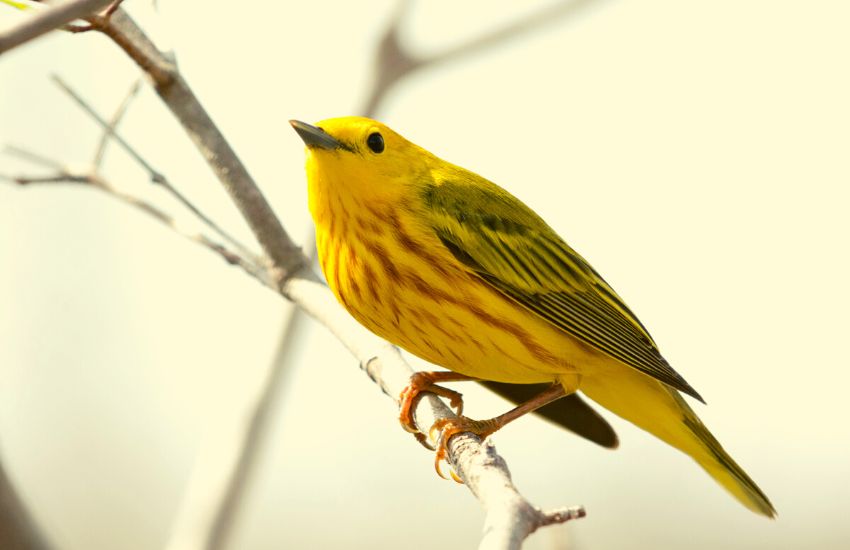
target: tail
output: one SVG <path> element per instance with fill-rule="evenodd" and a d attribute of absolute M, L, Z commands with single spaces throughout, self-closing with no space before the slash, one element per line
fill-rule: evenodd
<path fill-rule="evenodd" d="M 580 388 L 586 395 L 607 409 L 647 431 L 693 458 L 712 477 L 746 507 L 755 512 L 771 518 L 776 516 L 775 510 L 767 497 L 741 467 L 737 464 L 708 430 L 677 391 L 636 370 L 617 364 L 583 376 Z"/>

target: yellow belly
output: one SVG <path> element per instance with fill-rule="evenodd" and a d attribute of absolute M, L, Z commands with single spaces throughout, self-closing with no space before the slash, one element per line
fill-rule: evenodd
<path fill-rule="evenodd" d="M 317 237 L 321 266 L 331 289 L 345 308 L 362 324 L 381 337 L 430 362 L 468 376 L 501 382 L 536 383 L 576 378 L 580 366 L 598 360 L 598 353 L 542 320 L 534 314 L 495 291 L 465 271 L 446 262 L 431 261 L 416 269 L 401 256 L 388 257 L 390 242 L 336 238 L 319 227 Z"/>

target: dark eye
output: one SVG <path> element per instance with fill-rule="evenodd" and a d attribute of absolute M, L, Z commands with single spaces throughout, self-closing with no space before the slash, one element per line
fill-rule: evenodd
<path fill-rule="evenodd" d="M 383 152 L 385 147 L 384 140 L 380 133 L 374 132 L 368 136 L 367 140 L 367 144 L 370 149 L 375 153 L 379 153 Z"/>

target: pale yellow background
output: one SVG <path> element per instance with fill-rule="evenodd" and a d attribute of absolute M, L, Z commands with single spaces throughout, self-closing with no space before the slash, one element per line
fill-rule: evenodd
<path fill-rule="evenodd" d="M 552 548 L 565 540 L 582 549 L 678 548 L 835 549 L 850 547 L 850 464 L 848 322 L 848 185 L 850 181 L 850 3 L 821 1 L 605 1 L 484 53 L 414 75 L 391 93 L 380 118 L 420 145 L 499 183 L 529 203 L 602 272 L 649 328 L 670 361 L 707 399 L 698 414 L 772 498 L 780 517 L 772 523 L 741 508 L 685 457 L 616 418 L 622 448 L 608 452 L 532 418 L 521 420 L 494 437 L 521 490 L 539 506 L 586 504 L 588 519 L 532 537 L 529 548 Z M 287 304 L 218 258 L 160 228 L 147 217 L 92 191 L 70 187 L 19 189 L 0 183 L 0 448 L 5 462 L 48 534 L 62 550 L 150 549 L 164 544 L 201 442 L 227 417 L 228 405 L 268 366 Z M 394 408 L 327 332 L 308 323 L 231 548 L 470 548 L 478 541 L 482 512 L 467 490 L 433 475 L 430 456 L 396 425 Z M 181 68 L 259 182 L 289 230 L 303 241 L 307 225 L 302 143 L 285 122 L 354 114 L 368 89 L 374 45 L 396 2 L 194 2 L 163 1 L 164 18 L 142 20 L 176 48 Z M 0 58 L 0 142 L 17 144 L 70 163 L 86 163 L 100 134 L 88 118 L 47 80 L 49 72 L 59 72 L 104 112 L 111 112 L 136 74 L 136 68 L 102 37 L 54 35 Z M 145 88 L 122 128 L 123 134 L 207 213 L 248 240 L 248 234 L 224 193 L 152 92 Z M 405 29 L 416 51 L 438 52 L 547 3 L 420 1 Z M 117 149 L 110 149 L 107 170 L 116 183 L 176 210 Z M 466 386 L 468 414 L 482 417 L 502 411 L 504 403 Z M 28 167 L 3 155 L 0 172 L 18 173 Z M 2 8 L 0 26 L 13 26 L 17 15 Z"/>

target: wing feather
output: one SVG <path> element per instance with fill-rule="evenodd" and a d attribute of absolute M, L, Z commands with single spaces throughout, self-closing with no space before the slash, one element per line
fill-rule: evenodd
<path fill-rule="evenodd" d="M 423 194 L 431 216 L 432 228 L 442 243 L 459 261 L 484 282 L 560 329 L 616 359 L 702 401 L 701 397 L 664 359 L 646 329 L 616 293 L 593 268 L 528 207 L 494 184 L 467 173 L 457 181 L 446 181 L 427 187 Z"/>

